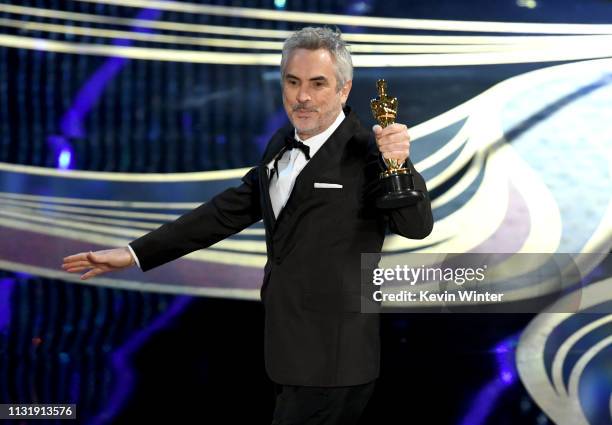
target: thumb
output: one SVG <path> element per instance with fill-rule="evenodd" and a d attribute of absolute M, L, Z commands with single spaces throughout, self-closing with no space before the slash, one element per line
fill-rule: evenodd
<path fill-rule="evenodd" d="M 377 124 L 373 126 L 372 129 L 376 136 L 380 135 L 383 129 L 382 128 L 380 125 Z"/>
<path fill-rule="evenodd" d="M 87 259 L 92 263 L 99 263 L 103 261 L 100 255 L 98 254 L 96 254 L 91 251 L 87 254 Z"/>

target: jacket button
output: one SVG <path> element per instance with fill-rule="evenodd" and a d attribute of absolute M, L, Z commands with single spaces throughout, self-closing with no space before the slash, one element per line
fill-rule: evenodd
<path fill-rule="evenodd" d="M 280 256 L 276 256 L 275 259 L 274 258 L 276 264 L 281 264 L 281 258 Z"/>

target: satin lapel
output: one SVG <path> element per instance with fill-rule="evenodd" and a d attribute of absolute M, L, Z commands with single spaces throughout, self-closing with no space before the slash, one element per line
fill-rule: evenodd
<path fill-rule="evenodd" d="M 272 206 L 269 190 L 270 181 L 268 175 L 267 164 L 275 158 L 284 145 L 284 141 L 287 134 L 291 134 L 293 132 L 293 128 L 289 126 L 278 132 L 269 143 L 269 145 L 263 159 L 258 168 L 258 174 L 260 186 L 261 202 L 264 224 L 270 235 L 275 227 L 276 220 Z"/>
<path fill-rule="evenodd" d="M 261 201 L 264 224 L 270 235 L 275 226 L 275 218 L 273 210 L 271 203 L 269 191 L 269 181 L 267 169 L 266 164 L 261 164 L 258 168 L 258 178 L 260 187 Z"/>

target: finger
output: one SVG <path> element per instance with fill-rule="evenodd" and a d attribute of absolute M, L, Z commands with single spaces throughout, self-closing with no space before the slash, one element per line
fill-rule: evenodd
<path fill-rule="evenodd" d="M 88 261 L 75 261 L 71 262 L 62 264 L 62 268 L 67 269 L 65 268 L 84 267 L 90 267 L 93 265 Z"/>
<path fill-rule="evenodd" d="M 94 277 L 104 272 L 104 270 L 96 267 L 97 268 L 95 268 L 84 274 L 79 278 L 82 280 L 86 280 L 90 278 Z"/>
<path fill-rule="evenodd" d="M 407 134 L 407 127 L 403 124 L 394 123 L 394 124 L 389 125 L 383 129 L 382 130 L 383 136 L 398 133 L 402 133 L 406 132 Z"/>
<path fill-rule="evenodd" d="M 385 133 L 378 138 L 381 140 L 390 140 L 398 142 L 403 141 L 410 141 L 410 137 L 407 131 L 400 131 L 402 132 L 397 132 Z"/>
<path fill-rule="evenodd" d="M 407 133 L 393 133 L 377 137 L 376 143 L 380 145 L 382 144 L 397 143 L 410 143 L 410 138 Z"/>
<path fill-rule="evenodd" d="M 393 144 L 387 144 L 379 145 L 379 151 L 382 152 L 405 151 L 409 151 L 410 146 L 404 143 L 400 144 L 397 143 Z"/>
<path fill-rule="evenodd" d="M 91 267 L 88 267 L 83 266 L 79 267 L 72 267 L 65 270 L 67 272 L 71 273 L 80 272 L 87 269 L 91 269 Z"/>
<path fill-rule="evenodd" d="M 63 258 L 63 262 L 69 262 L 74 261 L 85 260 L 87 257 L 87 253 L 79 253 L 77 254 L 71 255 Z"/>
<path fill-rule="evenodd" d="M 383 128 L 379 125 L 377 124 L 372 127 L 372 129 L 373 131 L 377 137 L 383 132 Z"/>

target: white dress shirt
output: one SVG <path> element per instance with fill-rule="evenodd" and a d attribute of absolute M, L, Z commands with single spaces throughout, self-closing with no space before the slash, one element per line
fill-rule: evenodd
<path fill-rule="evenodd" d="M 278 160 L 278 175 L 274 174 L 271 179 L 269 189 L 270 197 L 275 216 L 277 218 L 289 198 L 298 175 L 306 165 L 308 161 L 303 152 L 299 149 L 293 149 L 284 153 L 282 157 Z M 295 129 L 294 134 L 295 139 L 304 143 L 310 148 L 309 154 L 312 159 L 316 153 L 329 138 L 342 122 L 345 117 L 345 113 L 341 110 L 335 121 L 324 131 L 305 140 L 300 139 Z M 274 159 L 267 164 L 269 176 L 274 168 Z"/>
<path fill-rule="evenodd" d="M 275 217 L 277 217 L 289 198 L 297 177 L 307 163 L 304 153 L 299 149 L 294 149 L 285 152 L 278 162 L 278 175 L 274 175 L 270 183 L 269 191 Z M 310 149 L 309 154 L 312 159 L 316 153 L 343 121 L 345 117 L 345 113 L 341 110 L 336 119 L 326 130 L 321 133 L 311 137 L 306 140 L 302 140 L 298 137 L 297 133 L 294 129 L 294 137 L 298 140 L 306 144 Z M 138 258 L 129 243 L 128 248 L 137 265 L 140 269 L 140 264 Z M 274 167 L 274 159 L 267 164 L 268 174 L 269 176 Z"/>

